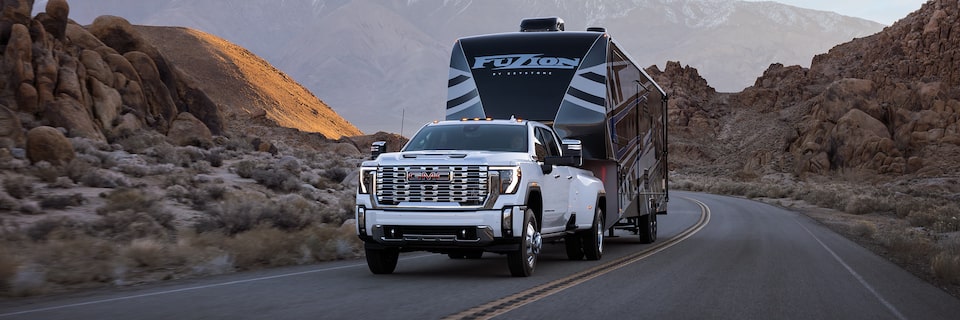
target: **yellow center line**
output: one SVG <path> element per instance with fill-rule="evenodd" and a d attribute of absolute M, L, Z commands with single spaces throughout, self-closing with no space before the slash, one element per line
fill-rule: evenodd
<path fill-rule="evenodd" d="M 443 319 L 490 319 L 533 302 L 537 301 L 564 290 L 590 280 L 646 258 L 669 248 L 690 237 L 705 227 L 710 219 L 711 213 L 709 208 L 702 202 L 691 198 L 683 197 L 682 198 L 695 203 L 701 208 L 701 214 L 698 222 L 674 237 L 668 240 L 641 251 L 566 277 L 543 284 L 512 295 L 447 316 Z"/>

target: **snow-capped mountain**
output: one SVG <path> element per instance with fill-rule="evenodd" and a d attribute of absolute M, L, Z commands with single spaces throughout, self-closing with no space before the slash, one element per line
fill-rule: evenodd
<path fill-rule="evenodd" d="M 750 85 L 772 63 L 809 65 L 812 57 L 838 44 L 878 32 L 883 28 L 881 24 L 828 12 L 803 9 L 772 2 L 749 2 L 726 0 L 599 0 L 577 1 L 547 0 L 262 0 L 164 0 L 142 1 L 116 0 L 70 0 L 71 18 L 82 24 L 90 23 L 99 14 L 110 14 L 124 17 L 136 24 L 191 27 L 215 34 L 247 48 L 281 68 L 365 132 L 387 131 L 401 132 L 401 116 L 405 117 L 403 133 L 408 135 L 425 122 L 443 118 L 449 50 L 456 38 L 469 35 L 515 31 L 523 17 L 560 16 L 566 21 L 567 30 L 583 30 L 589 26 L 604 26 L 642 66 L 663 65 L 670 59 L 695 67 L 719 91 L 738 91 Z M 45 1 L 37 1 L 35 12 L 42 11 Z"/>

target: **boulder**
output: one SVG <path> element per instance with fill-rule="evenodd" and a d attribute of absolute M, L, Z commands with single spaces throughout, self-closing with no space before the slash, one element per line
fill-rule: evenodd
<path fill-rule="evenodd" d="M 7 103 L 19 102 L 19 92 L 21 88 L 21 84 L 28 84 L 34 82 L 34 74 L 32 64 L 32 44 L 29 32 L 26 26 L 19 24 L 15 24 L 11 28 L 7 45 L 0 60 L 0 72 L 3 76 L 0 80 L 0 100 L 5 101 Z M 9 106 L 15 110 L 21 110 L 18 103 Z"/>
<path fill-rule="evenodd" d="M 45 14 L 39 14 L 37 20 L 41 22 L 48 33 L 55 38 L 60 40 L 64 40 L 66 36 L 66 29 L 69 22 L 68 18 L 69 12 L 69 6 L 65 0 L 49 0 L 46 5 L 45 10 Z"/>
<path fill-rule="evenodd" d="M 0 3 L 1 7 L 0 8 L 0 44 L 5 45 L 9 39 L 8 37 L 13 26 L 18 24 L 23 25 L 29 25 L 32 17 L 32 9 L 34 4 L 34 0 L 1 0 Z"/>
<path fill-rule="evenodd" d="M 113 124 L 116 119 L 120 115 L 122 104 L 121 96 L 117 90 L 104 84 L 96 79 L 90 79 L 90 84 L 93 103 L 93 109 L 95 118 L 99 123 L 101 128 L 108 132 L 113 128 Z"/>
<path fill-rule="evenodd" d="M 105 137 L 101 131 L 96 125 L 89 111 L 75 99 L 62 95 L 42 107 L 42 117 L 52 126 L 65 128 L 70 136 L 77 137 L 82 137 L 99 141 L 106 141 Z"/>
<path fill-rule="evenodd" d="M 141 110 L 162 122 L 158 129 L 165 130 L 168 123 L 178 114 L 178 109 L 176 105 L 169 89 L 161 78 L 154 61 L 150 57 L 144 53 L 139 51 L 132 51 L 124 54 L 123 57 L 129 62 L 130 66 L 137 74 L 140 80 L 147 109 Z"/>
<path fill-rule="evenodd" d="M 64 165 L 70 162 L 76 155 L 70 140 L 65 137 L 60 131 L 55 128 L 44 126 L 39 126 L 28 131 L 26 144 L 27 158 L 33 163 L 44 161 L 54 165 Z"/>
<path fill-rule="evenodd" d="M 68 24 L 65 31 L 67 39 L 73 44 L 83 49 L 92 50 L 106 50 L 110 53 L 117 54 L 116 50 L 108 47 L 94 35 L 81 26 L 76 24 Z M 105 49 L 98 49 L 103 48 Z"/>
<path fill-rule="evenodd" d="M 206 125 L 188 112 L 181 112 L 172 123 L 167 136 L 172 143 L 176 145 L 183 146 L 191 145 L 205 147 L 212 146 L 213 135 Z"/>
<path fill-rule="evenodd" d="M 88 76 L 98 80 L 103 83 L 111 86 L 115 85 L 115 79 L 112 68 L 107 64 L 99 53 L 93 50 L 85 49 L 80 53 L 80 61 L 86 70 Z"/>
<path fill-rule="evenodd" d="M 79 63 L 77 59 L 65 53 L 61 53 L 58 57 L 60 61 L 60 66 L 58 70 L 58 79 L 55 93 L 59 95 L 66 95 L 78 101 L 82 102 L 84 101 L 83 86 L 82 87 L 78 67 L 79 69 Z"/>

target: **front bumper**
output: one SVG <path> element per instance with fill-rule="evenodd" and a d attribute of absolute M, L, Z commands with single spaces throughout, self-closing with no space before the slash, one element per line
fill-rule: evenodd
<path fill-rule="evenodd" d="M 502 210 L 450 211 L 373 210 L 358 207 L 358 222 L 363 226 L 358 226 L 360 238 L 369 245 L 377 247 L 399 247 L 406 251 L 434 251 L 441 252 L 453 249 L 480 249 L 491 252 L 507 252 L 516 250 L 521 238 L 513 236 L 512 226 L 520 226 L 523 221 L 524 207 L 508 207 Z"/>

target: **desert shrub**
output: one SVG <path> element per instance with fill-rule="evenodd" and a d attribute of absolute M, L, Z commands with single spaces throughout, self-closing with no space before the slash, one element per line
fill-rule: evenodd
<path fill-rule="evenodd" d="M 49 183 L 53 182 L 59 177 L 66 176 L 66 170 L 62 167 L 53 165 L 46 161 L 41 161 L 34 164 L 32 168 L 33 168 L 33 175 L 41 180 L 41 181 Z"/>
<path fill-rule="evenodd" d="M 102 218 L 93 224 L 92 228 L 99 236 L 116 240 L 128 240 L 151 237 L 162 238 L 167 237 L 171 228 L 169 226 L 172 220 L 172 215 L 162 215 L 158 218 L 144 212 L 132 210 L 124 210 L 120 211 L 112 211 L 104 214 Z"/>
<path fill-rule="evenodd" d="M 858 236 L 868 238 L 872 238 L 875 233 L 876 233 L 877 229 L 875 225 L 869 222 L 865 221 L 859 221 L 854 224 L 851 228 L 852 233 Z"/>
<path fill-rule="evenodd" d="M 254 228 L 258 222 L 258 218 L 265 209 L 264 203 L 266 202 L 266 198 L 238 196 L 240 197 L 232 198 L 212 206 L 208 206 L 207 215 L 198 220 L 194 225 L 195 232 L 202 233 L 216 231 L 222 231 L 226 234 L 231 235 L 250 230 Z"/>
<path fill-rule="evenodd" d="M 47 281 L 59 284 L 78 284 L 94 282 L 105 282 L 113 280 L 115 263 L 116 251 L 113 244 L 107 241 L 86 236 L 81 236 L 69 239 L 52 240 L 34 249 L 34 259 L 44 270 Z"/>
<path fill-rule="evenodd" d="M 57 177 L 54 181 L 48 184 L 48 187 L 53 188 L 55 188 L 66 189 L 75 187 L 76 185 L 70 178 L 65 176 L 60 176 L 62 177 Z"/>
<path fill-rule="evenodd" d="M 94 168 L 99 167 L 100 163 L 100 159 L 84 154 L 79 154 L 65 166 L 66 176 L 75 182 L 80 183 L 84 175 L 88 174 Z"/>
<path fill-rule="evenodd" d="M 199 161 L 192 162 L 189 166 L 190 169 L 198 173 L 206 174 L 209 173 L 213 172 L 213 169 L 209 162 L 205 160 L 197 160 Z"/>
<path fill-rule="evenodd" d="M 203 188 L 203 193 L 209 198 L 213 200 L 223 200 L 227 193 L 227 188 L 221 184 L 216 185 L 208 185 Z"/>
<path fill-rule="evenodd" d="M 954 204 L 950 204 L 933 207 L 923 208 L 910 212 L 907 219 L 912 226 L 928 228 L 936 232 L 949 232 L 960 231 L 960 207 Z"/>
<path fill-rule="evenodd" d="M 15 211 L 19 210 L 20 206 L 20 202 L 16 199 L 11 196 L 4 191 L 0 190 L 0 211 Z"/>
<path fill-rule="evenodd" d="M 276 164 L 278 169 L 284 170 L 290 173 L 294 174 L 298 174 L 301 170 L 301 165 L 300 161 L 296 158 L 291 156 L 283 156 L 278 160 Z"/>
<path fill-rule="evenodd" d="M 165 137 L 161 134 L 152 130 L 142 130 L 137 134 L 125 137 L 114 142 L 124 147 L 122 148 L 125 150 L 132 153 L 144 153 L 145 150 L 152 147 L 160 145 L 167 144 Z"/>
<path fill-rule="evenodd" d="M 314 222 L 314 213 L 317 209 L 313 202 L 307 200 L 301 196 L 296 194 L 289 194 L 272 201 L 271 205 L 265 208 L 257 218 L 258 225 L 266 223 L 278 229 L 289 231 L 302 229 Z"/>
<path fill-rule="evenodd" d="M 960 238 L 955 237 L 945 241 L 941 247 L 939 252 L 931 259 L 931 271 L 936 277 L 947 281 L 954 284 L 960 284 Z"/>
<path fill-rule="evenodd" d="M 363 248 L 363 243 L 356 237 L 355 230 L 356 226 L 354 220 L 349 220 L 341 224 L 339 228 L 327 224 L 323 224 L 304 231 L 306 235 L 300 238 L 304 238 L 303 243 L 313 259 L 317 261 L 325 261 L 358 257 Z"/>
<path fill-rule="evenodd" d="M 23 214 L 30 215 L 36 215 L 44 213 L 44 212 L 37 202 L 33 201 L 26 201 L 22 202 L 19 208 L 19 212 Z"/>
<path fill-rule="evenodd" d="M 300 189 L 301 182 L 298 175 L 295 175 L 287 170 L 271 168 L 264 169 L 255 169 L 251 177 L 259 183 L 275 191 L 288 192 L 294 192 Z"/>
<path fill-rule="evenodd" d="M 97 213 L 101 215 L 108 215 L 113 212 L 135 212 L 144 213 L 161 226 L 166 229 L 172 230 L 174 217 L 160 202 L 161 198 L 156 195 L 148 194 L 140 189 L 124 188 L 115 190 L 106 195 L 106 204 L 96 209 Z M 112 221 L 112 223 L 120 222 L 122 225 L 124 220 Z"/>
<path fill-rule="evenodd" d="M 149 166 L 137 164 L 129 163 L 124 163 L 117 166 L 118 171 L 127 175 L 133 176 L 138 178 L 147 176 L 151 174 L 151 169 Z"/>
<path fill-rule="evenodd" d="M 220 149 L 212 149 L 207 155 L 205 160 L 213 167 L 218 168 L 222 166 L 224 158 Z"/>
<path fill-rule="evenodd" d="M 257 168 L 257 163 L 251 160 L 242 160 L 234 165 L 235 170 L 238 176 L 245 178 L 252 178 L 254 173 Z"/>
<path fill-rule="evenodd" d="M 127 177 L 120 173 L 109 170 L 99 168 L 95 168 L 82 175 L 79 182 L 89 187 L 110 188 L 127 187 L 132 185 Z"/>
<path fill-rule="evenodd" d="M 3 180 L 3 187 L 7 194 L 15 198 L 19 199 L 23 199 L 28 197 L 32 195 L 34 191 L 32 183 L 29 179 L 23 176 L 15 176 L 11 177 L 8 177 Z"/>
<path fill-rule="evenodd" d="M 86 200 L 82 194 L 78 193 L 67 195 L 48 195 L 40 197 L 40 203 L 41 208 L 46 209 L 64 209 L 68 207 L 75 206 L 79 206 L 83 204 Z"/>
<path fill-rule="evenodd" d="M 882 245 L 884 245 L 893 256 L 908 261 L 913 261 L 930 256 L 934 252 L 935 248 L 934 244 L 929 237 L 924 234 L 911 229 L 901 229 L 897 230 L 891 230 L 883 233 L 879 239 Z"/>
<path fill-rule="evenodd" d="M 181 250 L 174 250 L 167 244 L 159 240 L 151 238 L 140 238 L 132 241 L 121 250 L 121 254 L 126 260 L 130 267 L 145 269 L 153 269 L 181 265 L 187 263 L 187 256 L 180 254 Z"/>
<path fill-rule="evenodd" d="M 857 195 L 846 200 L 846 204 L 844 208 L 845 212 L 852 214 L 860 215 L 874 213 L 882 213 L 895 211 L 895 205 L 890 202 L 886 197 L 878 197 L 866 195 Z"/>
<path fill-rule="evenodd" d="M 351 172 L 345 168 L 341 167 L 336 167 L 334 168 L 330 168 L 323 171 L 323 176 L 332 181 L 339 183 L 343 181 Z"/>
<path fill-rule="evenodd" d="M 260 226 L 251 230 L 237 234 L 229 239 L 225 245 L 225 249 L 233 256 L 236 268 L 245 269 L 251 269 L 260 267 L 296 264 L 304 260 L 305 253 L 302 248 L 301 241 L 293 234 L 277 229 L 264 226 Z"/>
<path fill-rule="evenodd" d="M 225 150 L 246 152 L 253 151 L 254 147 L 251 142 L 243 137 L 235 137 L 228 139 L 224 145 Z"/>

